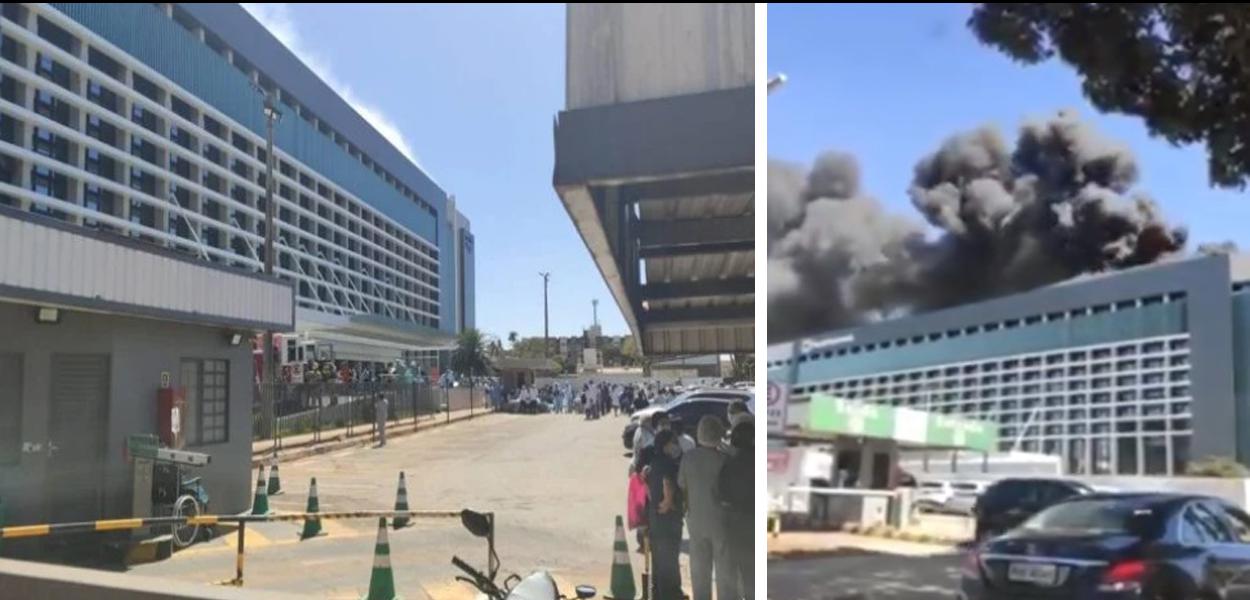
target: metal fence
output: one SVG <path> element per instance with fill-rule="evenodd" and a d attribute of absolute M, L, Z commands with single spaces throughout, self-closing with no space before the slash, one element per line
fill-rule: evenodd
<path fill-rule="evenodd" d="M 316 383 L 273 383 L 275 425 L 271 427 L 263 404 L 263 385 L 256 388 L 253 409 L 253 440 L 273 439 L 280 448 L 284 437 L 311 433 L 313 442 L 320 441 L 322 433 L 334 430 L 344 430 L 347 436 L 372 430 L 375 426 L 375 402 L 382 396 L 388 401 L 387 423 L 400 423 L 406 420 L 416 421 L 422 416 L 432 415 L 446 409 L 442 391 L 427 384 L 395 382 L 320 382 Z"/>

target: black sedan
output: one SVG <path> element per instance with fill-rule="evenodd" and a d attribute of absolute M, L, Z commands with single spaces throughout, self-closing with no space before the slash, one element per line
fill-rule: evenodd
<path fill-rule="evenodd" d="M 1075 497 L 1047 508 L 1004 535 L 986 541 L 965 555 L 961 571 L 961 600 L 1002 600 L 1063 598 L 1069 600 L 1141 599 L 1146 600 L 1250 600 L 1250 515 L 1221 499 L 1194 495 L 1144 494 L 1097 494 Z"/>

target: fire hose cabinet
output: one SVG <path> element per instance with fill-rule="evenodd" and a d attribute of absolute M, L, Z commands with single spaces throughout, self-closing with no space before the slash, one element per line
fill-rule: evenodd
<path fill-rule="evenodd" d="M 157 407 L 157 431 L 162 445 L 168 448 L 181 449 L 185 447 L 186 404 L 184 387 L 166 387 L 158 390 Z"/>

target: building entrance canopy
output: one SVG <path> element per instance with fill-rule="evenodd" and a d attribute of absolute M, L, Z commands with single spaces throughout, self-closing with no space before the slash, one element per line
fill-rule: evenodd
<path fill-rule="evenodd" d="M 797 434 L 800 438 L 821 438 L 850 436 L 895 441 L 901 446 L 991 452 L 998 446 L 997 426 L 988 423 L 902 407 L 864 403 L 824 394 L 814 394 L 812 398 L 806 427 Z"/>

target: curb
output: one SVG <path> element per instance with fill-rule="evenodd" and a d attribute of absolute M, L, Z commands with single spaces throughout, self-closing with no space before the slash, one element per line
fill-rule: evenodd
<path fill-rule="evenodd" d="M 340 435 L 321 442 L 312 442 L 293 447 L 289 450 L 279 449 L 277 457 L 282 462 L 295 460 L 348 448 L 371 445 L 374 441 L 371 431 L 345 438 Z M 402 429 L 392 429 L 388 426 L 387 439 L 402 437 L 472 419 L 481 418 L 496 413 L 485 411 L 479 414 L 457 416 L 447 420 L 439 420 L 423 425 L 407 426 Z M 275 457 L 270 449 L 252 453 L 251 464 L 252 468 L 270 464 Z"/>
<path fill-rule="evenodd" d="M 870 538 L 885 539 L 913 543 L 935 545 L 943 545 L 957 548 L 968 541 L 961 538 L 940 536 L 899 529 L 881 525 L 866 527 L 856 524 L 850 524 L 830 531 Z M 767 556 L 768 561 L 779 560 L 821 558 L 825 557 L 844 556 L 854 552 L 844 548 L 830 548 L 828 549 L 797 549 L 785 551 L 768 549 Z"/>
<path fill-rule="evenodd" d="M 856 524 L 850 524 L 839 529 L 840 532 L 855 535 L 908 542 L 941 545 L 956 545 L 967 540 L 959 538 L 936 535 L 916 532 L 883 525 L 877 525 L 866 527 Z"/>

